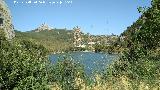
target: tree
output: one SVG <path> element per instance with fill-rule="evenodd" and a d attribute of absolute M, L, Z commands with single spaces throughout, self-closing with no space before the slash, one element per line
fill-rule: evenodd
<path fill-rule="evenodd" d="M 8 89 L 12 90 L 13 89 L 32 89 L 30 90 L 37 89 L 47 89 L 48 79 L 48 71 L 47 67 L 49 63 L 46 57 L 46 55 L 47 51 L 41 46 L 36 45 L 28 41 L 21 41 L 20 43 L 18 42 L 8 42 L 2 33 L 0 33 L 0 89 L 4 90 Z"/>

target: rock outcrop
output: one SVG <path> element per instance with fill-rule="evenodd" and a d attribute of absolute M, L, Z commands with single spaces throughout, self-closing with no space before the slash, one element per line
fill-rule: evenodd
<path fill-rule="evenodd" d="M 5 4 L 5 0 L 0 0 L 0 29 L 4 30 L 5 33 L 8 40 L 9 38 L 9 40 L 12 39 L 14 37 L 15 37 L 14 27 L 12 23 L 12 17 L 9 9 L 6 3 Z"/>
<path fill-rule="evenodd" d="M 74 46 L 77 47 L 81 47 L 82 45 L 82 40 L 81 31 L 79 27 L 78 26 L 73 28 L 74 32 Z"/>
<path fill-rule="evenodd" d="M 50 26 L 45 23 L 41 25 L 40 24 L 40 28 L 39 26 L 35 31 L 36 32 L 45 31 L 43 30 L 48 30 L 48 31 L 52 29 L 53 28 L 48 27 Z"/>

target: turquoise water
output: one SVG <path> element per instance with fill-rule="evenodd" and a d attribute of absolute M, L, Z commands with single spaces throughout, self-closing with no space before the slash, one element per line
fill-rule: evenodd
<path fill-rule="evenodd" d="M 119 55 L 111 54 L 98 53 L 88 52 L 72 52 L 74 53 L 66 54 L 54 54 L 49 57 L 52 63 L 56 63 L 59 60 L 63 59 L 64 57 L 68 57 L 77 63 L 79 63 L 84 66 L 85 71 L 87 74 L 91 74 L 96 71 L 97 72 L 101 72 L 110 64 L 119 57 L 117 56 Z"/>

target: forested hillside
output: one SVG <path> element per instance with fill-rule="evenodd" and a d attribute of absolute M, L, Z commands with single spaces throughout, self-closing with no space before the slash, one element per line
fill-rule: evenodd
<path fill-rule="evenodd" d="M 38 32 L 35 30 L 30 31 L 26 32 L 15 31 L 16 35 L 15 39 L 18 40 L 30 40 L 30 41 L 40 45 L 42 45 L 48 49 L 48 51 L 53 52 L 60 52 L 75 51 L 73 50 L 78 51 L 91 50 L 89 42 L 90 43 L 95 43 L 92 46 L 93 49 L 97 52 L 106 52 L 108 53 L 121 52 L 119 48 L 118 46 L 117 48 L 117 43 L 121 42 L 116 40 L 118 40 L 118 36 L 116 35 L 94 35 L 86 34 L 82 32 L 81 33 L 80 35 L 81 39 L 81 44 L 86 46 L 82 48 L 76 48 L 74 45 L 74 30 L 58 29 L 53 29 L 51 30 L 43 30 Z"/>
<path fill-rule="evenodd" d="M 19 40 L 23 40 L 21 39 L 33 41 L 35 43 L 42 45 L 47 48 L 50 52 L 59 52 L 67 50 L 71 45 L 72 47 L 73 39 L 73 32 L 72 30 L 58 29 L 54 29 L 49 31 L 47 30 L 42 31 L 38 32 L 32 31 L 25 32 L 15 31 L 16 35 L 16 39 Z"/>

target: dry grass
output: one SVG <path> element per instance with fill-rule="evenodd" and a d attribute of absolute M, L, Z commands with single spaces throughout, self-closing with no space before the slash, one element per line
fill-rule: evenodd
<path fill-rule="evenodd" d="M 94 85 L 88 86 L 86 84 L 83 79 L 77 77 L 75 80 L 76 82 L 75 90 L 160 90 L 160 84 L 157 84 L 159 85 L 153 87 L 152 85 L 152 87 L 148 84 L 144 83 L 146 82 L 141 82 L 138 84 L 136 84 L 136 87 L 138 88 L 134 88 L 132 84 L 134 83 L 132 82 L 131 84 L 131 79 L 130 81 L 127 77 L 123 76 L 119 78 L 113 78 L 109 80 L 111 81 L 106 81 L 102 83 L 102 80 L 100 75 L 97 75 L 95 76 L 96 82 Z M 52 86 L 52 90 L 61 90 L 57 84 L 56 84 Z"/>

